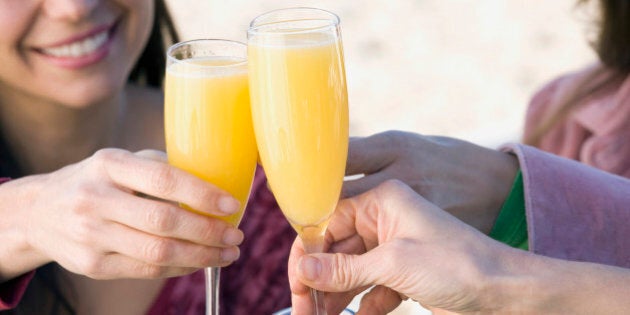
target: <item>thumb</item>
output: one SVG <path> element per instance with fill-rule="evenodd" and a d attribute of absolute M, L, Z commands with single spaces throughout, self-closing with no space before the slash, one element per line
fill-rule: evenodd
<path fill-rule="evenodd" d="M 302 256 L 298 262 L 297 274 L 300 280 L 308 286 L 320 290 L 330 292 L 344 292 L 376 284 L 382 273 L 382 268 L 378 266 L 379 264 L 374 252 L 368 252 L 362 255 L 351 255 L 339 253 L 331 254 L 325 254 L 321 253 Z"/>

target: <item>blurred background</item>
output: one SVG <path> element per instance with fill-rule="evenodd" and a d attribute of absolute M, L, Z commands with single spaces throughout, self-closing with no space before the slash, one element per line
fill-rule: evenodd
<path fill-rule="evenodd" d="M 428 134 L 438 134 L 458 137 L 483 145 L 493 147 L 507 141 L 519 140 L 525 108 L 532 94 L 546 82 L 558 75 L 581 67 L 595 58 L 588 45 L 589 17 L 583 9 L 575 8 L 576 0 L 368 0 L 167 0 L 183 38 L 219 38 L 246 41 L 246 30 L 251 19 L 269 10 L 299 6 L 311 6 L 329 10 L 341 16 L 350 106 L 351 135 L 363 136 L 390 129 L 399 129 Z"/>
<path fill-rule="evenodd" d="M 340 16 L 344 43 L 350 110 L 351 136 L 364 136 L 391 129 L 405 130 L 426 134 L 438 134 L 462 138 L 484 146 L 495 147 L 508 141 L 519 141 L 526 106 L 532 94 L 544 84 L 560 74 L 575 70 L 593 61 L 595 57 L 588 45 L 590 17 L 585 9 L 575 7 L 576 0 L 368 0 L 167 0 L 183 39 L 206 38 L 225 38 L 245 42 L 248 23 L 259 14 L 278 8 L 308 6 L 330 10 Z M 405 302 L 394 314 L 428 314 L 413 302 Z"/>

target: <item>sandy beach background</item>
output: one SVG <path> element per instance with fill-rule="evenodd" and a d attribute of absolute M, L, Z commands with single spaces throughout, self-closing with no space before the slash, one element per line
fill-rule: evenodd
<path fill-rule="evenodd" d="M 526 106 L 532 94 L 546 82 L 560 74 L 580 68 L 595 59 L 586 42 L 590 31 L 589 17 L 585 10 L 575 8 L 574 0 L 341 0 L 167 0 L 183 39 L 218 38 L 246 41 L 246 29 L 251 19 L 264 12 L 285 7 L 308 6 L 330 10 L 341 16 L 350 106 L 351 136 L 364 136 L 391 129 L 459 137 L 485 146 L 494 147 L 505 142 L 519 140 Z M 413 302 L 405 302 L 394 314 L 428 314 Z"/>

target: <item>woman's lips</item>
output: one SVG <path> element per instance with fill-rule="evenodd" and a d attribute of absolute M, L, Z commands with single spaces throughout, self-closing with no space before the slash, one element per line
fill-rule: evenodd
<path fill-rule="evenodd" d="M 108 55 L 115 33 L 117 23 L 114 24 L 96 29 L 82 36 L 67 40 L 55 45 L 51 45 L 44 48 L 38 48 L 34 50 L 51 63 L 66 68 L 75 69 L 85 67 L 96 63 L 102 60 Z"/>

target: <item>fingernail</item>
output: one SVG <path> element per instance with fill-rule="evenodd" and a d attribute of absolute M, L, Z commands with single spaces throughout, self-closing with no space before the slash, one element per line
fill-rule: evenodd
<path fill-rule="evenodd" d="M 322 267 L 321 263 L 318 259 L 311 256 L 305 256 L 301 258 L 299 266 L 301 272 L 307 280 L 316 280 L 319 276 L 321 272 Z"/>
<path fill-rule="evenodd" d="M 240 208 L 240 203 L 235 199 L 231 197 L 227 196 L 223 196 L 218 199 L 218 206 L 219 210 L 227 214 L 232 214 L 238 212 Z"/>
<path fill-rule="evenodd" d="M 240 255 L 240 252 L 237 247 L 230 247 L 232 248 L 227 248 L 222 250 L 221 253 L 221 258 L 223 262 L 230 262 L 234 261 L 238 259 Z"/>
<path fill-rule="evenodd" d="M 222 238 L 223 242 L 224 245 L 233 246 L 238 245 L 242 242 L 244 237 L 242 232 L 240 230 L 233 228 L 229 228 L 224 232 L 223 239 Z"/>

